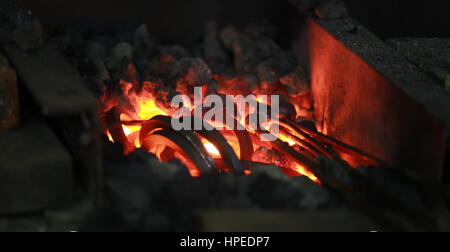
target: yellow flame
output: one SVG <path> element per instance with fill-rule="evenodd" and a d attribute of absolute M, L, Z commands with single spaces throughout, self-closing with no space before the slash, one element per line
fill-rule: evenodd
<path fill-rule="evenodd" d="M 106 134 L 110 142 L 114 143 L 114 140 L 110 132 L 109 131 L 108 129 L 106 132 Z"/>
<path fill-rule="evenodd" d="M 279 134 L 278 136 L 279 140 L 283 141 L 284 142 L 289 144 L 290 147 L 291 145 L 291 147 L 296 145 L 297 143 L 295 141 L 288 137 L 282 134 Z"/>
<path fill-rule="evenodd" d="M 142 126 L 130 126 L 122 125 L 123 130 L 125 134 L 127 137 L 136 132 L 139 132 L 141 130 Z"/>
<path fill-rule="evenodd" d="M 161 115 L 167 115 L 165 112 L 158 107 L 153 99 L 144 99 L 146 100 L 141 100 L 139 103 L 139 108 L 138 117 L 143 120 L 148 120 L 156 116 Z"/>
<path fill-rule="evenodd" d="M 320 180 L 312 173 L 303 167 L 302 165 L 296 164 L 294 170 L 300 174 L 307 177 L 312 180 L 312 181 L 316 183 L 320 183 Z"/>
<path fill-rule="evenodd" d="M 209 153 L 214 157 L 220 157 L 221 155 L 219 151 L 212 143 L 208 142 L 204 142 L 204 146 L 208 152 Z"/>

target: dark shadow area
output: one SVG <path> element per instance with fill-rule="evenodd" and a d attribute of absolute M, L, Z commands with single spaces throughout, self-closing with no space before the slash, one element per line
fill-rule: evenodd
<path fill-rule="evenodd" d="M 198 39 L 202 36 L 206 24 L 211 21 L 216 21 L 221 26 L 231 24 L 240 27 L 256 21 L 267 19 L 280 27 L 288 27 L 290 20 L 290 12 L 293 8 L 288 1 L 272 0 L 261 1 L 257 0 L 192 0 L 188 1 L 182 0 L 141 0 L 117 1 L 101 0 L 91 1 L 87 0 L 69 1 L 45 0 L 37 1 L 25 0 L 26 4 L 43 23 L 47 29 L 76 18 L 85 18 L 94 23 L 101 24 L 112 19 L 125 20 L 137 20 L 147 24 L 150 31 L 165 41 L 189 44 Z"/>
<path fill-rule="evenodd" d="M 450 37 L 450 16 L 448 12 L 450 4 L 450 1 L 434 0 L 414 0 L 408 1 L 382 0 L 372 1 L 350 0 L 345 0 L 349 9 L 350 15 L 360 22 L 370 30 L 383 39 L 395 37 Z"/>

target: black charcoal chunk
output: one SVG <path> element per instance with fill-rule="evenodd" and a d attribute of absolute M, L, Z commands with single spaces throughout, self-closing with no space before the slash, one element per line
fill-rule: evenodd
<path fill-rule="evenodd" d="M 319 157 L 318 160 L 322 168 L 326 170 L 326 171 L 331 177 L 339 182 L 348 186 L 352 186 L 353 184 L 353 179 L 349 173 L 343 165 L 339 162 L 331 160 L 328 159 L 323 157 Z"/>
<path fill-rule="evenodd" d="M 176 63 L 177 62 L 177 58 L 169 53 L 165 53 L 165 54 L 158 55 L 157 57 L 153 58 L 150 62 L 148 71 L 146 71 L 145 75 L 151 75 L 163 78 L 167 78 L 170 73 L 170 71 Z"/>
<path fill-rule="evenodd" d="M 212 74 L 210 69 L 206 63 L 202 59 L 194 58 L 183 58 L 173 67 L 169 76 L 169 83 L 172 87 L 176 87 L 176 90 L 180 93 L 188 95 L 194 94 L 194 88 L 209 84 L 212 80 Z"/>
<path fill-rule="evenodd" d="M 292 96 L 305 95 L 309 93 L 310 93 L 311 89 L 308 76 L 306 71 L 304 67 L 300 65 L 295 69 L 295 71 L 285 76 L 280 79 L 281 84 L 285 87 L 287 92 Z"/>
<path fill-rule="evenodd" d="M 286 53 L 274 58 L 269 59 L 257 65 L 257 70 L 258 76 L 260 83 L 260 91 L 264 94 L 272 94 L 279 87 L 280 83 L 280 79 L 287 74 L 292 71 L 295 66 L 295 60 L 293 59 Z"/>
<path fill-rule="evenodd" d="M 125 178 L 115 177 L 113 178 L 109 178 L 106 183 L 107 192 L 106 196 L 109 197 L 109 202 L 110 206 L 122 219 L 126 223 L 131 227 L 138 227 L 145 217 L 148 211 L 150 211 L 152 207 L 152 199 L 151 194 L 145 186 L 135 181 Z M 133 171 L 127 167 L 122 167 L 131 172 Z"/>
<path fill-rule="evenodd" d="M 163 204 L 158 200 L 162 199 L 170 205 L 170 199 L 164 199 L 166 192 L 166 186 L 179 177 L 181 167 L 167 163 L 162 163 L 153 155 L 139 150 L 130 156 L 126 162 L 116 162 L 113 164 L 107 164 L 105 171 L 105 180 L 104 203 L 102 207 L 94 212 L 84 225 L 83 230 L 90 231 L 172 231 L 178 223 L 171 221 L 171 217 L 167 215 L 167 211 L 161 212 Z"/>
<path fill-rule="evenodd" d="M 213 200 L 227 191 L 227 188 L 220 188 L 218 183 L 222 177 L 228 176 L 226 174 L 222 176 L 217 175 L 205 176 L 195 179 L 181 179 L 175 180 L 165 188 L 166 195 L 162 196 L 171 199 L 165 202 L 163 208 L 172 211 L 182 211 L 198 209 L 208 207 L 212 207 Z"/>
<path fill-rule="evenodd" d="M 169 54 L 176 58 L 176 59 L 180 60 L 184 58 L 189 57 L 189 51 L 184 47 L 180 45 L 174 45 L 170 46 L 165 46 L 160 48 L 161 55 L 162 54 Z"/>
<path fill-rule="evenodd" d="M 153 153 L 149 153 L 142 149 L 138 149 L 131 154 L 131 159 L 138 161 L 148 168 L 154 177 L 163 183 L 169 183 L 175 179 L 180 178 L 187 178 L 191 179 L 188 172 L 187 168 L 181 166 L 176 164 L 160 162 L 157 157 Z"/>
<path fill-rule="evenodd" d="M 263 59 L 275 58 L 279 57 L 283 57 L 284 52 L 282 48 L 275 42 L 271 39 L 267 38 L 261 38 L 256 41 L 256 43 L 260 56 Z"/>
<path fill-rule="evenodd" d="M 106 177 L 105 182 L 106 186 L 105 195 L 105 207 L 110 209 L 126 223 L 132 227 L 137 227 L 141 221 L 145 218 L 146 214 L 154 208 L 153 202 L 153 198 L 161 193 L 164 183 L 153 171 L 159 168 L 164 169 L 165 167 L 155 161 L 152 166 L 147 166 L 140 162 L 131 161 L 124 163 L 117 163 L 113 165 L 110 164 L 106 169 Z"/>
<path fill-rule="evenodd" d="M 150 59 L 156 50 L 156 42 L 154 38 L 149 34 L 148 29 L 146 24 L 139 26 L 135 33 L 134 38 L 134 55 L 135 59 Z"/>
<path fill-rule="evenodd" d="M 324 207 L 328 207 L 338 201 L 328 190 L 304 176 L 292 178 L 298 185 L 302 193 L 302 197 L 298 203 L 298 207 L 301 209 L 318 209 Z"/>
<path fill-rule="evenodd" d="M 119 65 L 124 59 L 131 60 L 133 59 L 133 54 L 134 50 L 133 46 L 129 43 L 125 42 L 123 42 L 114 46 L 111 52 L 107 65 L 109 69 L 113 69 L 120 68 Z"/>
<path fill-rule="evenodd" d="M 291 120 L 295 120 L 297 113 L 295 107 L 290 101 L 287 96 L 283 95 L 281 95 L 280 98 L 280 108 L 279 112 L 280 114 L 280 118 L 286 118 Z"/>
<path fill-rule="evenodd" d="M 220 62 L 225 62 L 228 60 L 227 53 L 224 48 L 219 38 L 216 25 L 215 23 L 209 23 L 205 30 L 205 35 L 203 43 L 203 56 L 207 59 L 212 60 L 216 60 Z"/>
<path fill-rule="evenodd" d="M 316 8 L 315 11 L 316 15 L 321 19 L 337 19 L 346 18 L 349 16 L 346 5 L 342 0 L 330 0 L 325 2 Z"/>
<path fill-rule="evenodd" d="M 161 78 L 153 76 L 145 76 L 142 82 L 142 86 L 141 88 L 143 92 L 146 92 L 152 94 L 155 98 L 157 95 L 159 90 L 163 88 L 164 86 L 164 82 Z"/>
<path fill-rule="evenodd" d="M 327 206 L 332 200 L 331 194 L 324 188 L 305 177 L 291 178 L 287 177 L 278 167 L 272 166 L 267 166 L 263 167 L 258 167 L 254 169 L 252 175 L 247 179 L 251 180 L 248 184 L 248 191 L 250 199 L 255 202 L 259 206 L 265 209 L 315 209 Z"/>
<path fill-rule="evenodd" d="M 230 51 L 231 51 L 234 43 L 237 42 L 241 34 L 234 26 L 228 26 L 222 30 L 219 35 L 224 46 Z"/>
<path fill-rule="evenodd" d="M 126 57 L 125 57 L 121 60 L 114 66 L 116 68 L 109 68 L 109 71 L 112 78 L 114 78 L 125 81 L 126 82 L 132 83 L 135 88 L 139 85 L 140 75 L 137 70 L 134 64 L 131 60 Z"/>
<path fill-rule="evenodd" d="M 232 26 L 229 26 L 221 31 L 220 36 L 222 42 L 229 51 L 233 53 L 234 59 L 234 66 L 237 72 L 242 73 L 250 73 L 255 70 L 256 65 L 262 60 L 262 56 L 259 52 L 257 42 L 250 35 L 242 33 Z"/>
<path fill-rule="evenodd" d="M 277 66 L 277 62 L 272 60 L 271 60 L 260 63 L 257 67 L 257 71 L 260 82 L 265 83 L 269 85 L 275 85 L 276 81 L 277 83 L 282 75 Z M 271 88 L 270 86 L 267 88 Z"/>
<path fill-rule="evenodd" d="M 247 35 L 241 35 L 237 41 L 233 43 L 232 47 L 232 51 L 234 56 L 234 65 L 237 72 L 242 73 L 252 73 L 262 58 L 262 56 L 259 52 L 258 48 L 255 42 L 252 38 Z"/>

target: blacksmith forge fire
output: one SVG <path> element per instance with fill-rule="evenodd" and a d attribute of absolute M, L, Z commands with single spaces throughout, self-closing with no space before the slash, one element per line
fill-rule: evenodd
<path fill-rule="evenodd" d="M 219 232 L 240 231 L 450 231 L 449 141 L 450 123 L 450 63 L 447 26 L 429 23 L 438 13 L 435 4 L 391 4 L 388 0 L 367 2 L 344 0 L 250 0 L 234 1 L 212 0 L 185 1 L 179 0 L 150 1 L 136 0 L 115 3 L 107 1 L 0 0 L 0 173 L 0 231 L 30 224 L 38 231 L 208 231 Z M 441 37 L 428 39 L 429 35 Z"/>
<path fill-rule="evenodd" d="M 100 101 L 101 107 L 100 111 L 105 133 L 112 142 L 123 145 L 123 151 L 126 156 L 139 148 L 154 154 L 162 161 L 180 160 L 189 170 L 191 176 L 196 177 L 213 172 L 231 172 L 237 175 L 252 174 L 252 167 L 262 164 L 272 164 L 277 166 L 290 176 L 305 176 L 319 184 L 321 179 L 317 173 L 318 158 L 323 157 L 334 160 L 353 168 L 372 165 L 381 165 L 382 162 L 347 145 L 324 135 L 317 131 L 312 118 L 307 117 L 312 107 L 306 73 L 301 65 L 296 66 L 288 52 L 284 51 L 270 39 L 262 41 L 259 49 L 267 55 L 262 57 L 259 64 L 253 66 L 246 56 L 245 39 L 251 38 L 229 26 L 221 34 L 224 44 L 229 46 L 234 57 L 235 68 L 227 72 L 223 70 L 227 60 L 221 60 L 219 55 L 226 55 L 227 51 L 221 51 L 219 40 L 214 31 L 207 37 L 216 47 L 212 57 L 203 59 L 185 57 L 177 62 L 170 53 L 161 52 L 159 58 L 143 77 L 127 57 L 120 58 L 117 64 L 121 70 L 122 77 L 105 86 Z M 202 118 L 203 123 L 211 126 L 214 130 L 201 129 L 176 131 L 171 127 L 171 117 L 176 116 L 178 107 L 173 106 L 172 99 L 178 95 L 184 95 L 186 101 L 181 107 L 197 119 Z M 212 94 L 221 95 L 223 103 L 231 101 L 234 113 L 223 109 L 222 118 L 213 117 L 203 118 L 214 105 L 205 106 L 205 97 Z M 271 108 L 275 105 L 281 107 L 275 118 L 268 117 L 266 125 L 258 125 L 257 129 L 251 127 L 248 119 L 253 113 L 260 114 L 261 105 Z M 265 133 L 273 133 L 276 141 L 262 141 L 260 136 Z M 275 95 L 280 101 L 273 105 L 266 95 Z M 235 127 L 223 124 L 229 120 L 228 116 L 232 118 Z M 270 125 L 279 127 L 279 131 L 274 132 Z M 232 99 L 233 95 L 240 95 L 240 99 Z M 143 36 L 141 42 L 145 44 L 147 37 Z M 204 107 L 202 112 L 198 113 L 199 107 Z M 194 90 L 200 90 L 196 95 Z M 145 32 L 144 26 L 140 29 Z M 118 46 L 127 47 L 123 44 Z"/>

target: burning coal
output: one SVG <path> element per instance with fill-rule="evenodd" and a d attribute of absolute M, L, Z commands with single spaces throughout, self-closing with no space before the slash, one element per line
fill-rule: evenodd
<path fill-rule="evenodd" d="M 135 61 L 143 55 L 122 43 L 114 47 L 108 64 L 97 68 L 114 73 L 113 77 L 103 81 L 103 94 L 100 98 L 100 112 L 106 135 L 115 143 L 124 145 L 124 154 L 129 154 L 138 148 L 153 153 L 162 161 L 180 160 L 189 170 L 193 177 L 217 171 L 231 172 L 237 175 L 250 174 L 252 167 L 258 164 L 270 164 L 278 166 L 287 174 L 293 176 L 306 176 L 316 182 L 320 182 L 315 170 L 319 157 L 346 162 L 355 167 L 377 163 L 374 159 L 348 146 L 319 133 L 314 127 L 308 80 L 305 68 L 296 64 L 291 55 L 279 47 L 272 39 L 244 33 L 229 26 L 221 32 L 211 31 L 205 40 L 202 58 L 193 58 L 181 47 L 161 47 L 153 56 L 151 61 L 145 61 L 137 67 Z M 151 43 L 143 27 L 137 31 L 135 44 L 145 45 Z"/>

